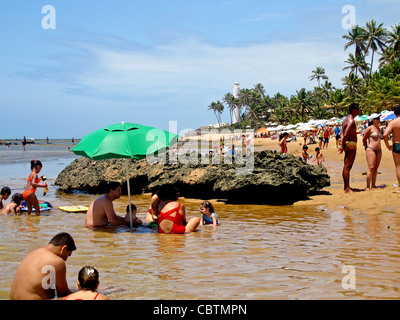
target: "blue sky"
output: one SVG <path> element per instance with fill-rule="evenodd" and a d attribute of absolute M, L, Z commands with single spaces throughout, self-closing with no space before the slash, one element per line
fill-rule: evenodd
<path fill-rule="evenodd" d="M 342 7 L 352 5 L 356 11 L 356 24 L 364 26 L 366 21 L 373 19 L 387 27 L 399 23 L 400 0 L 328 1 L 306 0 L 301 1 L 231 0 L 184 1 L 180 0 L 117 0 L 113 1 L 91 0 L 46 0 L 1 0 L 0 5 L 0 23 L 2 43 L 0 54 L 0 98 L 2 119 L 0 138 L 20 138 L 24 136 L 36 138 L 79 138 L 102 127 L 123 121 L 143 124 L 169 130 L 169 121 L 178 121 L 178 132 L 216 122 L 214 114 L 206 109 L 212 101 L 220 100 L 228 92 L 232 92 L 233 83 L 237 80 L 242 88 L 251 88 L 258 83 L 263 84 L 267 94 L 272 95 L 279 92 L 289 97 L 301 88 L 311 89 L 317 84 L 309 81 L 309 77 L 316 66 L 324 67 L 333 85 L 341 88 L 341 79 L 346 73 L 343 68 L 349 52 L 344 51 L 345 42 L 341 37 L 349 31 L 342 28 Z M 54 29 L 44 29 L 41 22 L 46 16 L 41 9 L 46 5 L 52 5 L 56 12 Z M 223 121 L 229 122 L 229 113 L 224 112 Z"/>

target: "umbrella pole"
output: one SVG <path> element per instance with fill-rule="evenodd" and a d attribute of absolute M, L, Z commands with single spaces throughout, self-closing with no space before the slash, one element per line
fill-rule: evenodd
<path fill-rule="evenodd" d="M 132 229 L 132 217 L 131 200 L 130 185 L 129 181 L 128 166 L 128 160 L 129 159 L 125 158 L 125 167 L 126 171 L 127 187 L 128 193 L 129 205 L 129 209 L 130 225 L 130 229 Z"/>

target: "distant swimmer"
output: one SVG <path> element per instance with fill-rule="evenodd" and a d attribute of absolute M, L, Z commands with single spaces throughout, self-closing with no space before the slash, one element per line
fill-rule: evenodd
<path fill-rule="evenodd" d="M 347 193 L 351 193 L 355 192 L 350 188 L 350 172 L 354 163 L 356 155 L 357 147 L 357 133 L 356 124 L 354 118 L 356 116 L 360 113 L 360 108 L 358 104 L 352 103 L 349 107 L 349 112 L 348 116 L 344 120 L 342 126 L 342 131 L 341 146 L 337 149 L 341 155 L 345 151 L 344 164 L 342 174 L 343 179 L 344 183 L 344 191 Z"/>

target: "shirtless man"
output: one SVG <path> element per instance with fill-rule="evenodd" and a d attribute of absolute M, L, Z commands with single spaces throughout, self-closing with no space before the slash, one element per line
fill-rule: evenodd
<path fill-rule="evenodd" d="M 349 107 L 349 113 L 343 122 L 342 127 L 342 131 L 341 146 L 338 148 L 339 154 L 342 154 L 345 150 L 344 165 L 342 173 L 344 184 L 344 191 L 347 193 L 351 193 L 355 192 L 350 188 L 350 182 L 349 184 L 350 176 L 350 170 L 351 170 L 356 156 L 357 146 L 357 137 L 356 124 L 353 118 L 358 115 L 360 111 L 359 105 L 355 103 L 351 103 Z"/>
<path fill-rule="evenodd" d="M 10 298 L 14 300 L 41 300 L 65 296 L 71 293 L 66 280 L 66 267 L 65 262 L 76 248 L 73 238 L 67 233 L 59 233 L 52 238 L 46 246 L 35 250 L 28 254 L 21 262 L 17 270 L 11 286 Z"/>
<path fill-rule="evenodd" d="M 121 184 L 118 182 L 109 182 L 108 187 L 107 193 L 93 201 L 90 205 L 86 215 L 86 220 L 85 222 L 87 227 L 100 227 L 108 225 L 114 226 L 123 225 L 129 225 L 129 220 L 119 216 L 115 213 L 112 202 L 120 197 L 122 193 Z"/>
<path fill-rule="evenodd" d="M 383 136 L 384 142 L 386 146 L 392 153 L 395 166 L 396 170 L 397 180 L 400 184 L 400 105 L 396 105 L 394 108 L 394 112 L 397 118 L 391 121 L 388 125 L 385 131 Z M 390 133 L 392 136 L 392 145 L 389 145 L 388 138 Z M 399 189 L 396 193 L 400 193 Z"/>

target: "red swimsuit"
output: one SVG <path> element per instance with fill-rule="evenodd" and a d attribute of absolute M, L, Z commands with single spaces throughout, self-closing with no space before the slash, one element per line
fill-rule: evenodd
<path fill-rule="evenodd" d="M 173 209 L 166 212 L 161 212 L 159 217 L 159 233 L 166 233 L 160 226 L 161 226 L 161 222 L 165 219 L 169 220 L 173 222 L 173 226 L 170 232 L 168 232 L 168 233 L 173 234 L 181 234 L 185 233 L 186 229 L 184 223 L 183 225 L 183 220 L 181 215 L 180 215 L 179 211 L 181 204 L 179 202 L 179 206 Z M 176 211 L 176 215 L 174 217 L 170 215 L 174 213 L 175 213 Z"/>

